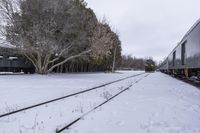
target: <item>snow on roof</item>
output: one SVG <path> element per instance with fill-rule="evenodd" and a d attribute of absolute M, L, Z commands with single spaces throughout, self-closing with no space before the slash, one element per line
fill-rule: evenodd
<path fill-rule="evenodd" d="M 0 48 L 13 48 L 15 46 L 4 44 L 0 44 Z"/>
<path fill-rule="evenodd" d="M 14 46 L 3 40 L 0 40 L 0 47 L 3 48 L 14 48 Z"/>

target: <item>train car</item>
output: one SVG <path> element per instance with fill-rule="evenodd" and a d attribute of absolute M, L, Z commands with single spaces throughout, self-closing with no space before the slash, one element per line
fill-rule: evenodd
<path fill-rule="evenodd" d="M 23 73 L 34 73 L 35 71 L 34 67 L 33 66 L 31 62 L 26 59 L 23 55 L 20 55 L 17 51 L 12 48 L 2 47 L 0 47 L 0 70 L 1 74 L 2 72 L 4 73 L 5 71 L 5 73 L 9 72 L 16 73 L 22 72 Z"/>
<path fill-rule="evenodd" d="M 154 72 L 156 68 L 155 63 L 152 59 L 147 59 L 145 62 L 145 72 Z"/>
<path fill-rule="evenodd" d="M 166 58 L 159 67 L 159 69 L 160 71 L 165 73 L 169 73 L 168 68 L 168 58 Z"/>
<path fill-rule="evenodd" d="M 167 71 L 169 74 L 187 76 L 185 77 L 195 76 L 200 77 L 200 18 L 185 35 L 178 45 L 175 47 L 169 55 L 164 62 L 166 62 L 161 64 L 160 69 L 162 71 Z M 167 61 L 167 67 L 164 65 Z"/>

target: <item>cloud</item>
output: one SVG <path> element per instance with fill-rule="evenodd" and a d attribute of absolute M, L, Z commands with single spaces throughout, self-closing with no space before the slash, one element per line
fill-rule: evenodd
<path fill-rule="evenodd" d="M 130 54 L 137 57 L 146 57 L 151 56 L 159 61 L 165 58 L 177 44 L 181 40 L 184 35 L 200 16 L 200 7 L 199 9 L 200 1 L 198 0 L 168 0 L 166 1 L 160 0 L 102 0 L 85 0 L 88 2 L 88 6 L 92 8 L 95 12 L 99 18 L 106 16 L 111 24 L 115 27 L 120 34 L 120 38 L 122 42 L 123 54 Z"/>

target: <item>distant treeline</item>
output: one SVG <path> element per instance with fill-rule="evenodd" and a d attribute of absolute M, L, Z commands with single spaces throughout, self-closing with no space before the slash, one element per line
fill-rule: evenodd
<path fill-rule="evenodd" d="M 53 70 L 56 72 L 88 72 L 105 71 L 111 71 L 112 68 L 113 56 L 109 56 L 111 57 L 107 59 L 106 58 L 101 60 L 99 63 L 98 60 L 94 60 L 91 58 L 86 58 L 88 57 L 73 60 L 60 66 Z M 122 55 L 121 57 L 121 52 L 119 51 L 116 57 L 116 66 L 115 68 L 119 70 L 144 70 L 145 66 L 145 59 L 141 58 L 131 57 L 133 56 L 127 55 Z"/>
<path fill-rule="evenodd" d="M 144 70 L 145 66 L 145 60 L 146 59 L 133 57 L 129 55 L 123 55 L 121 60 L 120 69 L 136 70 Z"/>

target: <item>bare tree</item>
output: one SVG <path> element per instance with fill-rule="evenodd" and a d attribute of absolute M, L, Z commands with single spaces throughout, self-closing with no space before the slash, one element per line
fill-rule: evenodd
<path fill-rule="evenodd" d="M 122 58 L 121 67 L 120 65 L 121 69 L 129 69 L 140 70 L 144 70 L 145 64 L 145 59 L 133 57 L 130 55 L 123 55 Z"/>
<path fill-rule="evenodd" d="M 117 57 L 121 56 L 121 41 L 119 39 L 119 35 L 112 30 L 108 23 L 107 23 L 105 18 L 100 22 L 96 28 L 95 33 L 94 31 L 93 41 L 95 48 L 100 49 L 98 50 L 94 50 L 99 52 L 95 52 L 93 56 L 94 58 L 99 59 L 105 60 L 104 56 L 111 57 L 111 61 L 110 59 L 111 65 L 111 70 L 113 73 L 115 69 L 116 59 L 118 59 Z"/>

